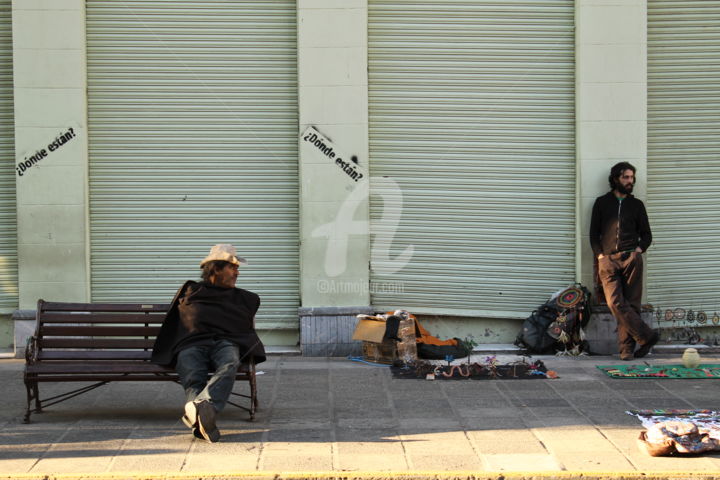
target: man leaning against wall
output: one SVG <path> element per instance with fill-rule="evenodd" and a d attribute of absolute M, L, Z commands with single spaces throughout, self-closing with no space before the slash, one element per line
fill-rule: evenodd
<path fill-rule="evenodd" d="M 607 304 L 617 323 L 617 332 L 620 358 L 625 361 L 644 357 L 659 340 L 659 333 L 651 329 L 641 318 L 641 304 L 644 261 L 642 254 L 650 247 L 652 236 L 648 216 L 643 202 L 632 195 L 636 179 L 636 168 L 628 162 L 619 162 L 612 167 L 608 179 L 610 186 L 610 191 L 596 199 L 592 211 L 590 230 L 590 243 L 598 264 L 598 275 L 602 285 Z"/>

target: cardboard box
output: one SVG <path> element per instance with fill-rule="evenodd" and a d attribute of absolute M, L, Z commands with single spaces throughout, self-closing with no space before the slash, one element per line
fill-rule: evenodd
<path fill-rule="evenodd" d="M 384 321 L 365 319 L 360 319 L 357 324 L 352 339 L 362 341 L 363 359 L 371 362 L 380 363 L 391 364 L 398 358 L 396 344 L 394 341 L 383 341 L 386 325 Z"/>
<path fill-rule="evenodd" d="M 385 321 L 381 321 L 366 319 L 360 319 L 356 325 L 352 338 L 354 340 L 366 341 L 374 343 L 382 343 L 386 327 Z"/>
<path fill-rule="evenodd" d="M 363 341 L 363 359 L 370 362 L 386 364 L 392 364 L 398 359 L 396 343 L 392 341 L 388 341 L 381 343 L 372 343 L 374 342 Z"/>

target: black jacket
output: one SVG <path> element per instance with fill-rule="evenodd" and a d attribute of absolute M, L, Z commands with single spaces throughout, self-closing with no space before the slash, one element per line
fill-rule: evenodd
<path fill-rule="evenodd" d="M 639 246 L 644 253 L 650 245 L 652 240 L 652 236 L 648 218 L 643 202 L 630 194 L 620 202 L 612 191 L 596 199 L 593 207 L 590 228 L 590 241 L 594 255 L 602 254 L 607 255 L 618 252 L 630 251 Z"/>
<path fill-rule="evenodd" d="M 254 293 L 240 288 L 225 288 L 217 287 L 201 282 L 187 281 L 177 292 L 166 315 L 154 345 L 151 359 L 153 363 L 164 365 L 175 365 L 177 352 L 188 346 L 210 344 L 217 339 L 228 339 L 239 346 L 241 359 L 252 355 L 258 364 L 266 359 L 264 348 L 254 329 L 254 317 L 260 305 L 260 297 Z"/>

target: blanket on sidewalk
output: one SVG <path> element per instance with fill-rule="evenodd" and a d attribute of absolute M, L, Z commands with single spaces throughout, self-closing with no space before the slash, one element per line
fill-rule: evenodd
<path fill-rule="evenodd" d="M 444 365 L 421 361 L 406 365 L 398 364 L 390 367 L 393 377 L 398 379 L 457 380 L 471 379 L 478 380 L 490 380 L 535 379 L 558 378 L 557 373 L 547 368 L 540 359 L 530 363 L 523 361 L 513 362 L 506 364 L 500 364 L 494 361 L 493 357 L 487 357 L 492 360 L 485 363 L 468 363 Z"/>
<path fill-rule="evenodd" d="M 714 451 L 720 451 L 720 412 L 711 410 L 661 409 L 653 410 L 630 410 L 625 413 L 639 418 L 646 430 L 639 435 L 638 442 L 639 446 L 652 456 L 670 455 L 675 453 L 692 454 Z"/>
<path fill-rule="evenodd" d="M 642 364 L 644 365 L 622 365 L 598 366 L 596 367 L 612 378 L 629 378 L 652 379 L 664 378 L 681 379 L 720 379 L 720 364 L 702 364 L 695 368 L 687 368 L 680 364 L 656 365 Z"/>

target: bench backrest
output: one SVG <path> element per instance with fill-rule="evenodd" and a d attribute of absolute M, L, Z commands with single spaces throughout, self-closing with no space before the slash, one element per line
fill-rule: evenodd
<path fill-rule="evenodd" d="M 66 360 L 149 361 L 154 342 L 170 304 L 72 303 L 38 301 L 37 309 L 37 322 L 35 335 L 37 342 L 36 360 L 46 361 L 53 360 L 61 361 Z"/>

